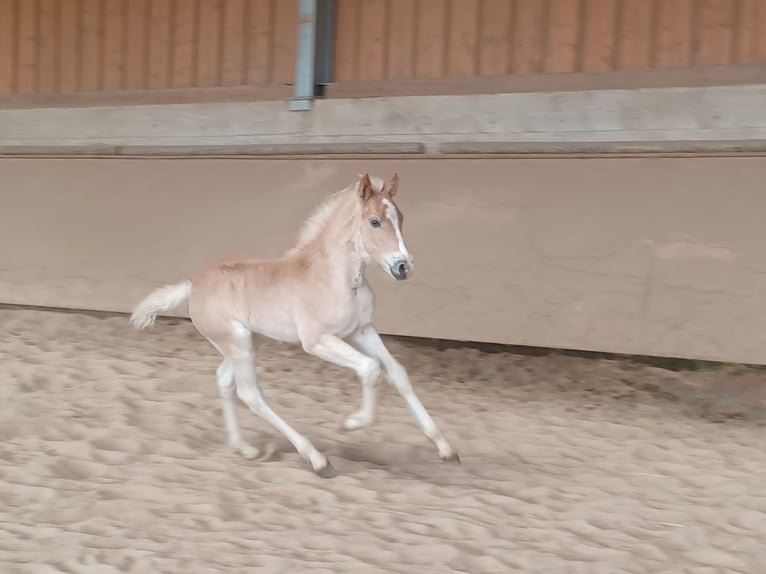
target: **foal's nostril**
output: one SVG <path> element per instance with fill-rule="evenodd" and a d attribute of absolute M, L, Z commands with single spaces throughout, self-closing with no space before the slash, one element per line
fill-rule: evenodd
<path fill-rule="evenodd" d="M 407 267 L 406 263 L 402 262 L 398 265 L 397 269 L 399 274 L 403 276 L 406 275 L 407 271 Z"/>

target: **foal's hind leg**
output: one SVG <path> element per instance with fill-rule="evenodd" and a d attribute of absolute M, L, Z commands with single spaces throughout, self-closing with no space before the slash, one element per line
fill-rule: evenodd
<path fill-rule="evenodd" d="M 385 346 L 376 328 L 371 324 L 367 324 L 352 335 L 351 339 L 358 348 L 368 355 L 381 362 L 389 380 L 406 402 L 408 409 L 422 431 L 435 445 L 441 458 L 446 461 L 459 462 L 458 454 L 447 441 L 415 393 L 410 382 L 406 369 L 393 357 Z"/>
<path fill-rule="evenodd" d="M 228 435 L 228 442 L 230 447 L 239 452 L 248 459 L 256 458 L 259 453 L 257 448 L 246 443 L 242 438 L 237 419 L 235 398 L 236 392 L 235 377 L 233 364 L 227 359 L 224 359 L 217 370 L 217 383 L 221 397 L 224 420 Z"/>
<path fill-rule="evenodd" d="M 253 349 L 250 333 L 243 330 L 239 332 L 224 343 L 217 345 L 225 358 L 225 362 L 232 366 L 238 396 L 252 411 L 267 421 L 285 436 L 292 444 L 301 456 L 311 464 L 315 473 L 324 478 L 334 477 L 334 471 L 326 456 L 316 449 L 308 439 L 299 433 L 280 417 L 270 406 L 266 401 L 260 388 L 257 383 Z"/>
<path fill-rule="evenodd" d="M 255 367 L 251 357 L 244 356 L 234 359 L 237 392 L 239 396 L 248 406 L 252 411 L 262 417 L 284 435 L 293 445 L 302 457 L 310 463 L 315 473 L 321 477 L 328 478 L 334 476 L 334 470 L 325 455 L 315 448 L 309 440 L 294 429 L 275 412 L 266 401 L 260 388 L 257 384 Z"/>

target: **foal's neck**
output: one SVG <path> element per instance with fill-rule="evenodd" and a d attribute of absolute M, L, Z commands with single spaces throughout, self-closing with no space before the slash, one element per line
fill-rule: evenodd
<path fill-rule="evenodd" d="M 356 196 L 352 194 L 349 198 L 341 202 L 336 209 L 327 219 L 318 234 L 307 248 L 315 250 L 318 257 L 330 264 L 327 267 L 331 280 L 344 282 L 344 286 L 355 292 L 364 280 L 364 274 L 369 258 L 361 243 L 358 225 L 358 205 Z"/>

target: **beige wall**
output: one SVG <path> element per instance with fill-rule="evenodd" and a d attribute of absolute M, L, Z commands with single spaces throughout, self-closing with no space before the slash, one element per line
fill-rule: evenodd
<path fill-rule="evenodd" d="M 397 169 L 403 179 L 399 202 L 406 215 L 406 237 L 417 259 L 417 274 L 410 283 L 398 284 L 374 272 L 379 302 L 377 321 L 384 332 L 419 336 L 766 363 L 766 334 L 763 317 L 766 301 L 765 157 L 692 159 L 229 159 L 0 159 L 3 204 L 0 213 L 0 302 L 126 311 L 152 287 L 187 276 L 220 255 L 238 253 L 274 255 L 290 245 L 303 218 L 324 194 L 339 188 L 364 169 L 386 176 Z"/>

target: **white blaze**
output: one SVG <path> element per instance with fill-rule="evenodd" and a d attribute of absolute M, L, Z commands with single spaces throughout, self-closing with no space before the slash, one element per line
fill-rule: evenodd
<path fill-rule="evenodd" d="M 387 217 L 391 222 L 396 234 L 398 241 L 400 253 L 405 257 L 409 258 L 409 254 L 405 245 L 399 222 L 397 210 L 391 201 L 387 199 L 383 199 L 382 201 L 386 207 L 386 213 Z"/>

